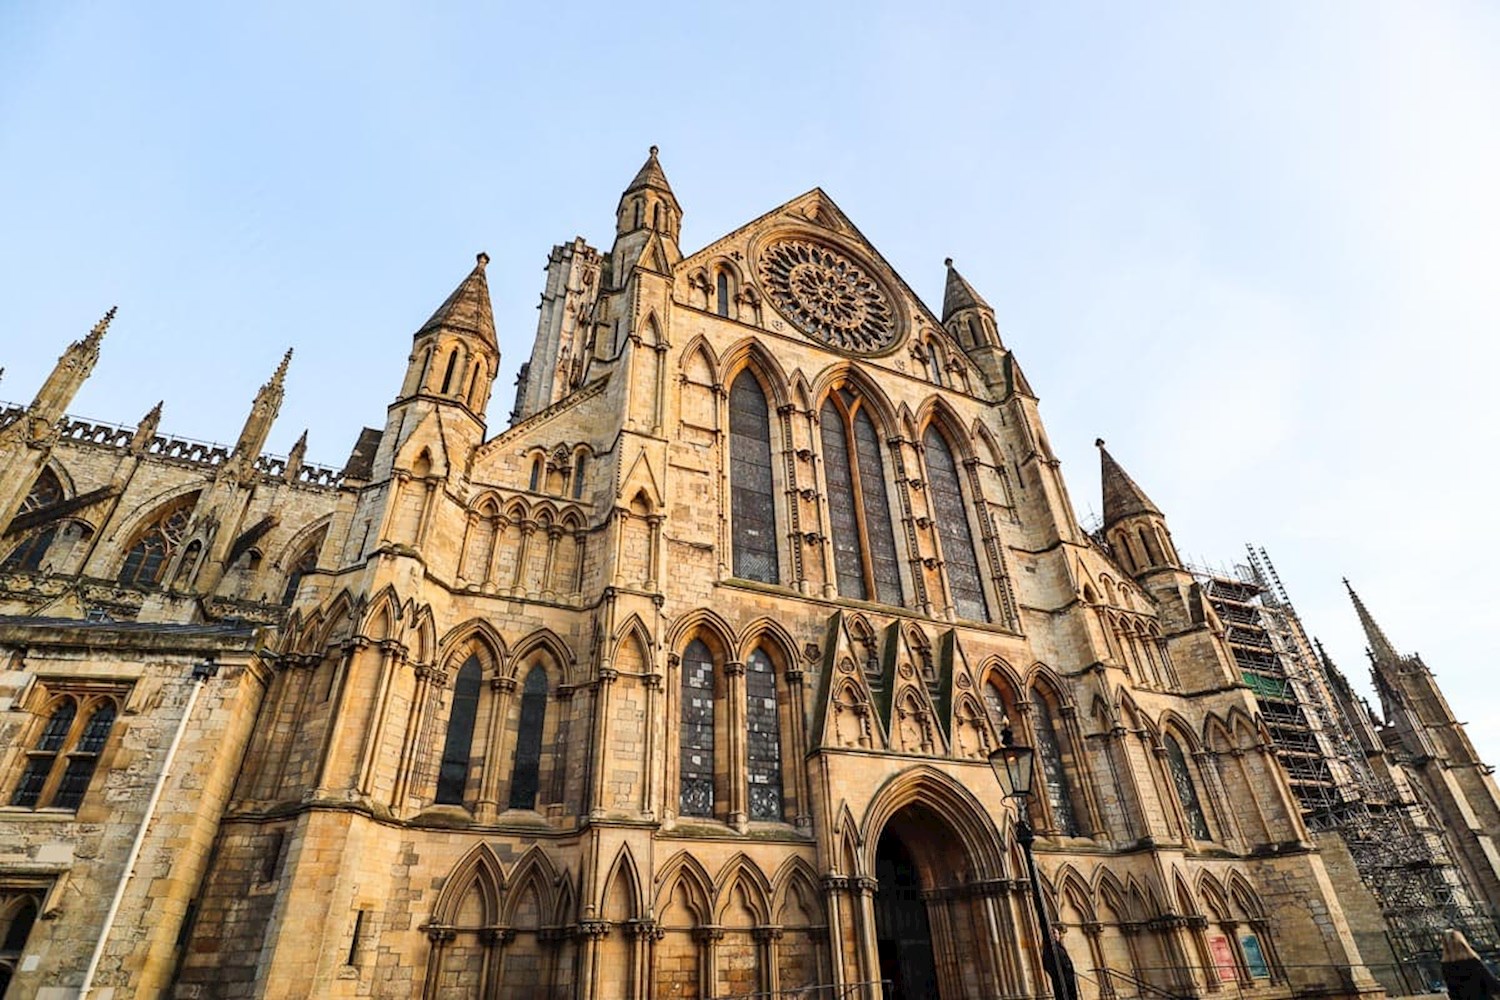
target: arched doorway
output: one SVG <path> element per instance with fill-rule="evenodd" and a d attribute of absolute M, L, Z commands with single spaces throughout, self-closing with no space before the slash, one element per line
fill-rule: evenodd
<path fill-rule="evenodd" d="M 937 985 L 930 924 L 919 871 L 907 845 L 895 831 L 887 829 L 878 845 L 876 857 L 877 890 L 874 903 L 875 907 L 880 978 L 891 983 L 885 1000 L 915 1000 L 937 996 Z"/>
<path fill-rule="evenodd" d="M 991 865 L 971 851 L 972 836 L 963 820 L 925 798 L 898 807 L 882 825 L 871 864 L 877 883 L 873 904 L 876 953 L 880 978 L 889 981 L 885 1000 L 956 1000 L 999 993 L 1001 975 L 996 964 L 992 928 L 998 926 L 992 898 L 982 887 L 993 877 Z"/>

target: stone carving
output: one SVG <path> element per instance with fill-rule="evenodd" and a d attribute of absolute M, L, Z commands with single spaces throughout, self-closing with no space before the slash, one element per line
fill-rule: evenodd
<path fill-rule="evenodd" d="M 786 239 L 771 245 L 759 255 L 759 268 L 763 286 L 778 308 L 802 333 L 824 344 L 853 353 L 876 353 L 891 346 L 898 333 L 894 310 L 883 287 L 859 265 L 841 253 L 826 246 L 799 239 Z"/>

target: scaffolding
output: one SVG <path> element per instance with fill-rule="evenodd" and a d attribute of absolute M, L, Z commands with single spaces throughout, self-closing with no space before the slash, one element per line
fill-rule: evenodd
<path fill-rule="evenodd" d="M 1446 928 L 1461 928 L 1481 953 L 1497 951 L 1496 930 L 1466 884 L 1434 822 L 1409 788 L 1397 788 L 1378 741 L 1357 738 L 1369 707 L 1353 695 L 1343 677 L 1311 643 L 1264 548 L 1247 547 L 1247 562 L 1226 573 L 1194 568 L 1195 577 L 1224 627 L 1226 641 L 1244 682 L 1254 694 L 1264 722 L 1310 830 L 1337 833 L 1346 844 L 1360 876 L 1379 903 L 1395 958 L 1425 978 L 1436 974 L 1439 933 Z"/>

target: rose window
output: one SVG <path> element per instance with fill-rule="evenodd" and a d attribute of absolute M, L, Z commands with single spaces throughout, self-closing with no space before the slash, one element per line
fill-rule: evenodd
<path fill-rule="evenodd" d="M 858 264 L 837 251 L 815 243 L 794 239 L 777 242 L 758 255 L 761 281 L 778 308 L 804 335 L 844 351 L 870 353 L 890 347 L 898 333 L 893 309 L 882 286 Z"/>

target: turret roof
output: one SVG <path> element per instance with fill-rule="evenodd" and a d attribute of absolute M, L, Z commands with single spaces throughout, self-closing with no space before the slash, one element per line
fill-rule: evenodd
<path fill-rule="evenodd" d="M 1144 514 L 1162 515 L 1159 509 L 1113 458 L 1104 446 L 1103 440 L 1099 439 L 1095 442 L 1100 452 L 1104 522 L 1106 526 L 1133 515 Z"/>
<path fill-rule="evenodd" d="M 941 320 L 945 323 L 958 311 L 971 308 L 992 309 L 989 305 L 954 267 L 952 257 L 945 260 L 947 272 Z"/>
<path fill-rule="evenodd" d="M 418 331 L 417 336 L 442 328 L 476 335 L 489 347 L 498 350 L 491 303 L 484 270 L 489 260 L 488 255 L 482 252 L 477 255 L 475 267 Z"/>

